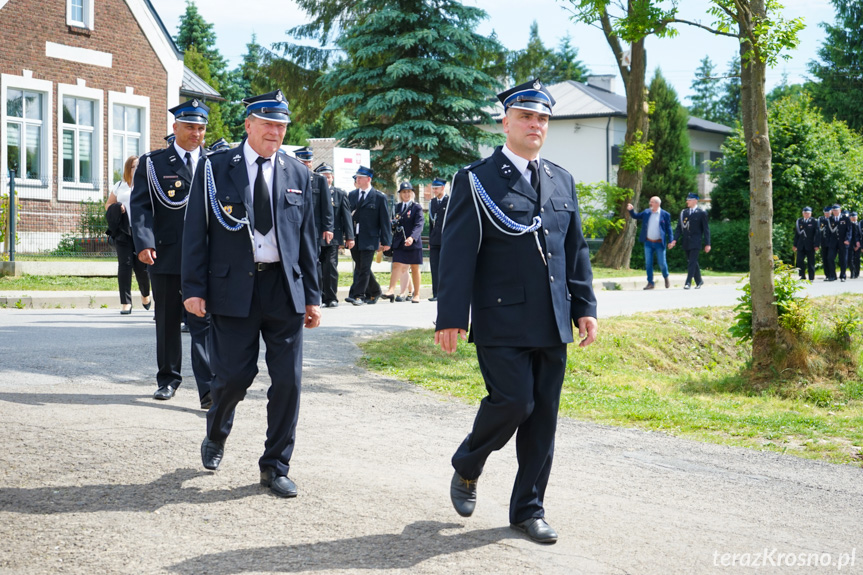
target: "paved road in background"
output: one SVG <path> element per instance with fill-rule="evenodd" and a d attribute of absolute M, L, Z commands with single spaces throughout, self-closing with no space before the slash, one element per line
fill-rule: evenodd
<path fill-rule="evenodd" d="M 263 445 L 267 378 L 261 354 L 261 374 L 240 406 L 221 469 L 213 474 L 200 468 L 199 446 L 204 433 L 204 415 L 188 382 L 169 403 L 151 400 L 155 362 L 153 314 L 137 310 L 130 316 L 120 316 L 116 309 L 0 310 L 0 422 L 0 573 L 142 573 L 217 574 L 291 572 L 338 573 L 584 573 L 594 574 L 808 573 L 863 573 L 860 519 L 863 514 L 863 471 L 860 467 L 830 465 L 772 453 L 693 442 L 656 433 L 561 420 L 554 465 L 546 499 L 549 521 L 562 536 L 557 545 L 544 548 L 520 537 L 507 527 L 508 500 L 516 463 L 512 444 L 490 458 L 479 484 L 479 503 L 472 519 L 457 517 L 449 502 L 450 456 L 470 426 L 476 407 L 356 368 L 357 341 L 407 327 L 432 327 L 436 305 L 425 302 L 325 309 L 322 328 L 305 331 L 304 391 L 292 473 L 301 495 L 293 501 L 275 499 L 257 485 L 257 460 Z M 733 304 L 739 295 L 734 286 L 713 286 L 701 290 L 599 291 L 601 317 L 664 308 Z M 863 279 L 842 284 L 817 282 L 809 290 L 812 295 L 863 291 Z M 187 346 L 183 371 L 191 373 Z"/>

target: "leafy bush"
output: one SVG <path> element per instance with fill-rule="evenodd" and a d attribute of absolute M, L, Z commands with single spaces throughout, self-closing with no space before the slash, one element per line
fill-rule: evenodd
<path fill-rule="evenodd" d="M 808 317 L 811 309 L 806 298 L 798 298 L 795 294 L 803 289 L 803 282 L 799 279 L 797 270 L 791 266 L 783 263 L 774 255 L 774 298 L 780 325 L 795 334 L 802 334 L 809 322 Z M 740 288 L 743 293 L 738 300 L 738 304 L 735 308 L 735 322 L 729 330 L 739 343 L 743 343 L 752 339 L 752 314 L 751 284 L 746 277 L 744 285 Z"/>

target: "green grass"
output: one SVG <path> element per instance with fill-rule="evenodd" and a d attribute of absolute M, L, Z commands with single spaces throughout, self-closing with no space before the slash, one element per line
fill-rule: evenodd
<path fill-rule="evenodd" d="M 601 320 L 599 341 L 585 349 L 569 346 L 567 372 L 561 399 L 561 414 L 566 417 L 663 432 L 697 440 L 779 452 L 837 463 L 860 463 L 863 458 L 863 385 L 859 371 L 843 381 L 785 379 L 753 390 L 746 378 L 748 347 L 737 346 L 727 332 L 734 314 L 728 307 L 642 314 Z M 449 357 L 434 346 L 432 330 L 414 330 L 363 343 L 363 363 L 369 369 L 418 384 L 433 391 L 476 403 L 486 394 L 472 346 L 459 341 L 459 350 Z M 819 313 L 863 303 L 863 295 L 818 300 Z"/>

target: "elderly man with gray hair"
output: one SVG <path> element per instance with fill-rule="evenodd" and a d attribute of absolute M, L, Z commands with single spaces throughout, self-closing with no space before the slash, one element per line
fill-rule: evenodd
<path fill-rule="evenodd" d="M 660 267 L 666 289 L 670 287 L 669 274 L 666 257 L 666 245 L 673 238 L 670 223 L 670 213 L 661 209 L 661 201 L 659 197 L 654 196 L 649 199 L 649 208 L 637 214 L 632 204 L 626 205 L 632 219 L 643 221 L 638 240 L 644 244 L 645 264 L 647 275 L 647 284 L 643 290 L 654 290 L 653 263 L 655 255 Z"/>

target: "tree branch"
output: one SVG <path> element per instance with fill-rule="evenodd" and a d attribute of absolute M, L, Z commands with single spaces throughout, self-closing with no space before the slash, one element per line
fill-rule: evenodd
<path fill-rule="evenodd" d="M 685 24 L 706 30 L 716 35 L 721 35 L 730 37 L 735 38 L 740 37 L 736 34 L 721 31 L 702 24 L 698 22 L 691 21 L 675 18 L 674 18 L 669 21 L 671 23 L 680 23 Z"/>

